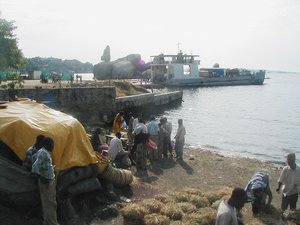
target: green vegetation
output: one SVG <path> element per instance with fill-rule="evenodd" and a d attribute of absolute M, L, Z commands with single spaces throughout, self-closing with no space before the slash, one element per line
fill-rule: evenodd
<path fill-rule="evenodd" d="M 4 19 L 0 18 L 0 71 L 6 70 L 8 68 L 12 68 L 16 69 L 21 67 L 25 65 L 25 60 L 23 56 L 22 52 L 18 47 L 17 39 L 14 33 L 13 33 L 16 28 L 16 26 L 14 26 L 14 21 L 8 21 Z"/>
<path fill-rule="evenodd" d="M 34 70 L 48 71 L 63 72 L 68 71 L 78 73 L 92 72 L 93 68 L 92 64 L 87 62 L 83 63 L 79 61 L 74 59 L 72 60 L 64 60 L 52 57 L 48 58 L 35 57 L 33 58 L 28 58 L 27 60 L 27 64 L 25 68 L 26 71 L 36 71 Z"/>

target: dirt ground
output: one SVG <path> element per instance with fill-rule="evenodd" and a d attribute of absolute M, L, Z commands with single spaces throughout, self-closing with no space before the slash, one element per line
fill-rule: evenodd
<path fill-rule="evenodd" d="M 247 203 L 242 212 L 245 224 L 280 224 L 278 210 L 280 207 L 280 195 L 275 192 L 277 186 L 277 182 L 280 172 L 280 168 L 269 163 L 247 158 L 232 158 L 226 157 L 207 151 L 200 149 L 192 149 L 186 148 L 183 161 L 178 161 L 174 158 L 165 159 L 160 165 L 160 169 L 152 170 L 150 167 L 147 172 L 141 175 L 136 173 L 135 168 L 132 166 L 132 170 L 135 175 L 133 183 L 128 187 L 130 191 L 122 194 L 127 197 L 133 202 L 148 198 L 152 198 L 158 194 L 166 193 L 170 191 L 179 191 L 185 187 L 198 188 L 204 192 L 224 187 L 245 187 L 254 172 L 261 171 L 267 171 L 270 175 L 270 179 L 271 189 L 273 193 L 273 200 L 272 205 L 274 209 L 273 215 L 262 214 L 254 218 L 251 211 L 251 205 Z M 41 223 L 41 214 L 31 218 L 26 218 L 27 214 L 14 211 L 0 205 L 0 225 L 14 225 L 25 224 L 36 225 Z M 105 220 L 100 219 L 96 213 L 83 224 L 98 225 L 107 224 L 123 225 L 123 219 L 121 215 Z M 127 203 L 123 202 L 118 205 L 126 205 Z"/>

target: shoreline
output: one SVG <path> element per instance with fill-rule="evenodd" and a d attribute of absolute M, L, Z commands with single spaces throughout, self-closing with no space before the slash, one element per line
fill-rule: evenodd
<path fill-rule="evenodd" d="M 223 157 L 234 158 L 247 158 L 251 160 L 258 160 L 263 162 L 272 164 L 275 168 L 279 168 L 284 166 L 287 164 L 283 161 L 275 160 L 259 158 L 260 157 L 255 157 L 255 155 L 251 156 L 247 156 L 236 153 L 235 154 L 231 153 L 226 154 L 226 151 L 216 150 L 199 146 L 198 146 L 191 144 L 185 144 L 185 148 L 194 151 L 194 150 L 196 151 L 200 150 L 201 151 L 206 151 L 219 155 Z"/>
<path fill-rule="evenodd" d="M 226 187 L 232 188 L 237 187 L 244 188 L 253 174 L 259 171 L 264 171 L 270 173 L 270 185 L 273 195 L 272 206 L 279 211 L 281 199 L 281 195 L 277 194 L 275 190 L 277 186 L 277 180 L 281 170 L 275 168 L 272 164 L 258 160 L 240 157 L 236 158 L 223 156 L 217 153 L 211 152 L 205 149 L 192 149 L 185 146 L 183 161 L 178 161 L 174 158 L 169 158 L 161 162 L 161 172 L 152 170 L 148 161 L 148 167 L 147 176 L 137 176 L 135 167 L 131 167 L 134 177 L 133 183 L 130 186 L 129 191 L 125 191 L 121 189 L 121 195 L 130 198 L 131 202 L 138 202 L 142 200 L 154 198 L 158 194 L 162 194 L 181 190 L 186 187 L 191 188 L 196 188 L 204 192 Z M 8 224 L 22 224 L 27 214 L 9 209 L 0 205 L 0 217 Z M 107 225 L 109 224 L 120 225 L 124 224 L 123 216 L 120 214 L 116 217 L 105 220 L 101 220 L 91 209 L 80 217 L 89 217 L 89 225 Z M 257 225 L 262 224 L 280 224 L 277 211 L 274 215 L 260 214 L 259 219 L 261 223 L 256 223 Z M 257 222 L 257 217 L 252 216 L 251 204 L 247 203 L 242 211 L 245 224 L 252 224 L 253 220 Z M 41 215 L 26 220 L 27 224 L 36 225 L 41 223 Z M 121 205 L 124 206 L 129 203 L 122 202 Z M 94 215 L 91 220 L 91 214 Z M 82 213 L 78 210 L 78 214 Z"/>
<path fill-rule="evenodd" d="M 271 204 L 274 210 L 274 214 L 261 214 L 255 217 L 252 215 L 251 204 L 247 203 L 242 211 L 245 224 L 280 224 L 279 217 L 279 212 L 281 201 L 281 195 L 276 193 L 277 181 L 281 171 L 278 167 L 275 167 L 272 163 L 264 162 L 260 160 L 243 157 L 229 157 L 204 149 L 192 149 L 186 146 L 184 149 L 184 162 L 179 162 L 174 159 L 168 159 L 163 163 L 162 168 L 163 172 L 160 174 L 156 174 L 155 171 L 148 170 L 148 177 L 135 177 L 133 184 L 131 184 L 133 195 L 131 198 L 132 202 L 138 202 L 145 199 L 152 199 L 158 194 L 163 194 L 171 192 L 183 190 L 185 188 L 196 188 L 204 192 L 215 190 L 226 187 L 232 188 L 237 187 L 245 188 L 252 175 L 256 172 L 261 171 L 268 172 L 270 179 L 270 187 L 273 194 L 273 200 Z M 123 225 L 123 218 L 120 214 L 118 217 L 96 223 L 94 225 L 107 224 Z M 132 169 L 133 173 L 136 171 Z"/>

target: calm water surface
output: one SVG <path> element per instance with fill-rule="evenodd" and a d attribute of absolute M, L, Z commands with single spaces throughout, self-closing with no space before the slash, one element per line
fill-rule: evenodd
<path fill-rule="evenodd" d="M 175 132 L 177 127 L 177 118 L 183 118 L 187 132 L 186 139 L 186 143 L 192 146 L 201 147 L 227 155 L 232 155 L 252 157 L 263 160 L 274 161 L 285 161 L 284 156 L 289 152 L 295 152 L 298 159 L 300 158 L 300 74 L 267 73 L 266 76 L 270 78 L 265 80 L 264 85 L 254 86 L 235 86 L 183 89 L 183 99 L 184 101 L 180 107 L 165 112 L 168 120 L 172 121 L 173 127 L 173 132 Z"/>
<path fill-rule="evenodd" d="M 173 137 L 177 128 L 177 122 L 178 118 L 183 118 L 187 133 L 186 138 L 186 143 L 193 147 L 200 147 L 226 155 L 235 156 L 245 156 L 270 161 L 281 162 L 285 160 L 285 155 L 289 152 L 295 152 L 300 164 L 300 74 L 268 73 L 265 76 L 271 78 L 265 80 L 264 85 L 236 86 L 196 88 L 183 89 L 183 102 L 181 106 L 167 111 L 157 116 L 166 116 L 173 125 Z M 86 75 L 82 78 L 87 79 L 92 79 L 92 74 Z"/>

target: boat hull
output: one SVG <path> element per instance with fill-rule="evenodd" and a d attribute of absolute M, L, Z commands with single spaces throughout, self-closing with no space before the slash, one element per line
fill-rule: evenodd
<path fill-rule="evenodd" d="M 232 77 L 193 77 L 177 78 L 173 78 L 166 81 L 166 85 L 169 86 L 190 87 L 202 87 L 219 86 L 223 86 L 244 85 L 259 85 L 263 84 L 265 78 L 265 74 L 264 72 L 260 72 L 255 75 L 240 76 Z"/>
<path fill-rule="evenodd" d="M 18 207 L 27 206 L 34 206 L 40 204 L 40 200 L 39 193 L 37 178 L 32 177 L 30 173 L 23 167 L 7 159 L 0 157 L 0 169 L 1 173 L 0 180 L 0 198 L 1 202 L 7 205 L 14 206 L 20 206 Z"/>

